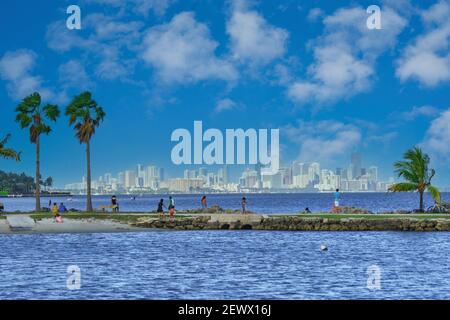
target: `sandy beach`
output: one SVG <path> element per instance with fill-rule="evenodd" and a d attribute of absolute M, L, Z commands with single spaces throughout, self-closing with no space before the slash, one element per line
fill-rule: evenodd
<path fill-rule="evenodd" d="M 0 234 L 19 234 L 42 233 L 101 233 L 116 232 L 145 231 L 149 229 L 133 227 L 127 224 L 105 219 L 64 219 L 63 223 L 56 223 L 51 219 L 47 219 L 37 220 L 34 227 L 30 230 L 12 230 L 6 219 L 0 219 Z"/>

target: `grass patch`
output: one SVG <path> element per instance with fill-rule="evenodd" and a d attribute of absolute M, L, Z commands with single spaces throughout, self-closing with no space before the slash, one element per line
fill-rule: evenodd
<path fill-rule="evenodd" d="M 0 215 L 0 220 L 5 219 L 6 219 L 6 216 L 2 215 Z"/>

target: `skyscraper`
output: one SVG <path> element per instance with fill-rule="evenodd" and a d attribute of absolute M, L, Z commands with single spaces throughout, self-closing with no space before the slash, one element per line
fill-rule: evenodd
<path fill-rule="evenodd" d="M 355 152 L 351 154 L 351 163 L 353 166 L 353 171 L 352 173 L 353 179 L 358 179 L 361 175 L 362 162 L 362 158 L 360 153 Z"/>
<path fill-rule="evenodd" d="M 371 166 L 369 169 L 369 173 L 368 171 L 370 181 L 374 182 L 378 181 L 378 167 L 374 166 Z"/>
<path fill-rule="evenodd" d="M 228 165 L 224 165 L 223 168 L 223 183 L 226 184 L 229 182 L 229 170 Z"/>
<path fill-rule="evenodd" d="M 124 176 L 124 184 L 125 188 L 132 188 L 136 187 L 136 176 L 135 171 L 130 170 L 126 170 Z"/>

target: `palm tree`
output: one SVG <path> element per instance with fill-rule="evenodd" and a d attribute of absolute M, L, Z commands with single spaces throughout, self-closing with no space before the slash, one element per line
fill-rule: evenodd
<path fill-rule="evenodd" d="M 21 103 L 17 106 L 16 111 L 17 112 L 16 121 L 20 123 L 21 128 L 29 128 L 30 138 L 31 143 L 36 145 L 36 173 L 35 178 L 36 184 L 35 189 L 36 203 L 36 207 L 35 209 L 37 212 L 41 210 L 40 203 L 40 180 L 41 176 L 40 171 L 40 135 L 44 134 L 48 135 L 51 131 L 51 127 L 45 123 L 45 118 L 55 122 L 61 113 L 57 105 L 47 104 L 45 106 L 41 106 L 41 97 L 39 93 L 36 92 L 24 98 Z"/>
<path fill-rule="evenodd" d="M 46 188 L 47 192 L 51 186 L 52 188 L 53 183 L 53 179 L 52 177 L 48 177 L 44 182 L 44 184 Z"/>
<path fill-rule="evenodd" d="M 393 184 L 389 189 L 389 191 L 398 192 L 402 192 L 415 191 L 419 192 L 420 198 L 420 206 L 419 211 L 422 212 L 424 211 L 423 195 L 426 190 L 430 193 L 433 198 L 437 203 L 441 203 L 441 196 L 439 190 L 435 187 L 431 185 L 431 181 L 435 174 L 435 170 L 428 168 L 430 160 L 429 156 L 422 151 L 420 147 L 414 147 L 414 148 L 406 151 L 403 156 L 406 161 L 399 161 L 394 164 L 395 170 L 399 177 L 403 177 L 407 182 Z"/>
<path fill-rule="evenodd" d="M 96 129 L 104 119 L 105 113 L 101 107 L 97 105 L 96 101 L 92 99 L 92 96 L 90 92 L 84 92 L 79 95 L 74 97 L 71 102 L 67 107 L 65 113 L 69 118 L 69 125 L 73 125 L 76 132 L 76 136 L 81 144 L 85 142 L 86 146 L 87 172 L 87 212 L 93 212 L 91 193 L 91 181 L 90 158 L 90 141 L 95 132 Z"/>
<path fill-rule="evenodd" d="M 13 159 L 17 161 L 20 161 L 20 152 L 16 152 L 16 151 L 10 148 L 6 148 L 5 146 L 10 138 L 12 136 L 9 134 L 7 134 L 4 138 L 0 140 L 0 157 L 2 158 L 9 159 Z"/>

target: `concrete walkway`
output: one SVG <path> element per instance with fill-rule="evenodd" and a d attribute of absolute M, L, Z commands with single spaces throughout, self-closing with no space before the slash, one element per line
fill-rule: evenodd
<path fill-rule="evenodd" d="M 35 225 L 35 221 L 31 218 L 29 216 L 23 215 L 8 215 L 6 220 L 10 227 L 11 231 L 24 231 L 31 230 L 33 229 Z"/>

